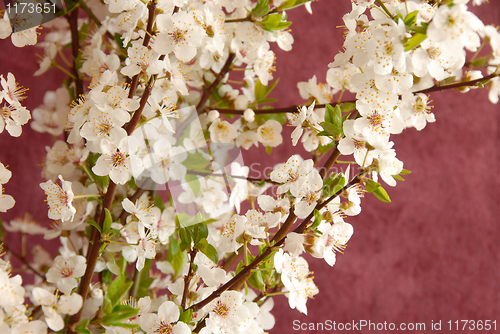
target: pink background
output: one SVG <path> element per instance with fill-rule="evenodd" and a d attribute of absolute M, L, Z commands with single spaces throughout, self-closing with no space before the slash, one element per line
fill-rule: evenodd
<path fill-rule="evenodd" d="M 272 333 L 293 332 L 292 321 L 297 319 L 303 322 L 323 322 L 330 320 L 338 322 L 366 321 L 396 323 L 425 322 L 429 333 L 430 322 L 443 320 L 443 331 L 448 320 L 497 320 L 499 295 L 498 240 L 498 108 L 487 100 L 487 89 L 462 94 L 451 90 L 431 95 L 437 122 L 418 132 L 412 128 L 393 138 L 398 156 L 413 173 L 395 188 L 386 187 L 392 200 L 391 204 L 382 203 L 368 193 L 363 200 L 361 215 L 345 220 L 354 225 L 355 232 L 344 254 L 338 256 L 336 265 L 331 269 L 323 260 L 311 260 L 310 265 L 321 293 L 308 302 L 309 317 L 289 308 L 286 297 L 276 297 L 274 313 L 277 323 Z M 334 28 L 343 24 L 341 16 L 350 9 L 350 1 L 323 1 L 313 2 L 314 17 L 307 14 L 303 8 L 289 11 L 292 31 L 295 38 L 294 49 L 288 53 L 277 50 L 277 70 L 274 75 L 280 79 L 278 98 L 280 107 L 302 102 L 295 82 L 306 81 L 316 73 L 319 82 L 324 82 L 327 66 L 341 46 L 343 30 Z M 43 192 L 37 185 L 44 181 L 40 175 L 44 146 L 52 144 L 51 135 L 35 133 L 27 124 L 20 138 L 12 138 L 5 132 L 0 135 L 0 160 L 14 173 L 4 192 L 16 198 L 16 206 L 0 216 L 5 222 L 28 211 L 45 226 L 49 225 Z M 42 102 L 44 91 L 56 89 L 63 76 L 55 68 L 42 77 L 34 77 L 36 53 L 42 54 L 41 49 L 33 47 L 17 49 L 8 40 L 0 40 L 0 74 L 13 73 L 20 84 L 30 88 L 25 104 L 31 111 Z M 289 145 L 273 150 L 273 156 L 267 156 L 263 148 L 253 149 L 244 156 L 247 164 L 257 161 L 265 167 L 284 161 L 292 154 L 298 152 L 308 159 L 308 154 L 300 148 Z M 493 0 L 491 4 L 471 9 L 486 23 L 500 23 L 500 4 Z M 12 237 L 6 243 L 14 248 L 19 247 L 19 239 Z M 285 127 L 285 140 L 292 130 Z"/>

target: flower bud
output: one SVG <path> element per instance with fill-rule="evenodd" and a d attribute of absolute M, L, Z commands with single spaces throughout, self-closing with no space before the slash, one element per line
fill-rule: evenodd
<path fill-rule="evenodd" d="M 207 118 L 209 122 L 214 122 L 218 117 L 219 119 L 219 115 L 220 115 L 218 111 L 216 110 L 211 110 L 208 114 Z"/>
<path fill-rule="evenodd" d="M 255 119 L 255 112 L 251 109 L 249 108 L 245 110 L 243 115 L 245 120 L 248 122 L 253 122 Z"/>

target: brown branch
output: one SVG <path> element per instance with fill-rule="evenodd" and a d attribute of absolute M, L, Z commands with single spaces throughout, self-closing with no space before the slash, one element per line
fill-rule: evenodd
<path fill-rule="evenodd" d="M 229 53 L 227 60 L 223 67 L 210 86 L 203 90 L 203 94 L 196 108 L 198 114 L 201 114 L 203 112 L 204 106 L 207 101 L 222 80 L 230 70 L 230 68 L 235 58 L 235 53 Z"/>
<path fill-rule="evenodd" d="M 302 104 L 300 105 L 293 105 L 285 107 L 270 109 L 255 109 L 253 110 L 255 114 L 265 114 L 286 113 L 293 113 L 297 112 L 299 108 L 303 106 L 307 106 L 307 104 Z M 222 114 L 228 114 L 243 115 L 246 109 L 245 110 L 239 109 L 232 109 L 212 107 L 208 107 L 204 109 L 207 111 L 212 110 L 216 110 Z M 348 101 L 334 102 L 328 103 L 332 106 L 340 105 L 344 103 L 355 103 L 355 100 L 346 100 Z M 325 108 L 327 104 L 315 104 L 314 109 L 318 109 Z"/>
<path fill-rule="evenodd" d="M 87 259 L 87 265 L 85 273 L 81 280 L 79 288 L 79 293 L 85 302 L 87 296 L 97 260 L 103 243 L 99 232 L 95 229 L 92 230 L 92 241 L 89 245 Z M 131 120 L 127 125 L 126 130 L 128 135 L 131 135 L 140 120 L 143 110 L 146 104 L 157 76 L 153 75 L 141 98 L 140 104 L 139 108 L 135 111 Z M 113 202 L 115 193 L 117 186 L 113 181 L 110 181 L 104 200 L 98 224 L 102 229 L 105 218 L 105 209 L 110 210 Z M 146 34 L 143 45 L 147 46 L 150 40 L 150 35 L 156 11 L 156 0 L 152 0 L 148 7 L 149 11 L 148 23 L 147 25 L 149 34 Z M 68 324 L 69 332 L 74 333 L 75 331 L 74 326 L 79 322 L 83 307 L 79 312 L 72 316 Z M 129 93 L 129 98 L 133 98 L 138 84 L 138 75 L 133 78 L 137 78 L 136 82 L 133 81 Z"/>
<path fill-rule="evenodd" d="M 89 243 L 87 257 L 87 266 L 83 277 L 80 282 L 78 292 L 82 297 L 84 302 L 85 302 L 91 283 L 97 261 L 99 257 L 100 250 L 103 244 L 100 234 L 95 227 L 94 229 L 92 241 Z M 104 198 L 103 204 L 98 223 L 102 230 L 105 217 L 106 216 L 105 209 L 110 209 L 113 202 L 115 192 L 117 185 L 111 180 Z M 83 308 L 83 306 L 79 312 L 72 316 L 68 324 L 69 333 L 76 333 L 74 327 L 79 322 Z"/>
<path fill-rule="evenodd" d="M 189 292 L 189 284 L 192 278 L 193 274 L 193 268 L 194 260 L 196 256 L 196 251 L 192 250 L 190 252 L 190 260 L 188 272 L 186 276 L 184 278 L 184 288 L 182 296 L 181 305 L 182 309 L 185 310 L 188 292 Z"/>
<path fill-rule="evenodd" d="M 176 139 L 180 138 L 185 129 L 189 126 L 194 119 L 204 111 L 204 106 L 213 92 L 221 81 L 230 70 L 232 64 L 235 58 L 235 54 L 230 52 L 228 58 L 221 71 L 217 75 L 214 81 L 210 86 L 203 90 L 202 96 L 196 108 L 196 112 L 197 113 L 193 112 L 180 124 L 178 129 L 176 129 Z"/>
<path fill-rule="evenodd" d="M 238 260 L 238 259 L 242 254 L 241 250 L 243 246 L 242 246 L 236 252 L 231 255 L 225 260 L 223 262 L 221 266 L 221 268 L 227 271 L 232 264 Z"/>
<path fill-rule="evenodd" d="M 156 9 L 156 0 L 152 0 L 148 6 L 148 16 L 147 31 L 144 38 L 143 42 L 143 46 L 148 47 L 151 36 L 153 33 L 152 29 L 155 17 Z M 132 99 L 135 95 L 136 91 L 139 81 L 140 76 L 142 72 L 133 76 L 130 88 L 128 97 Z"/>
<path fill-rule="evenodd" d="M 251 177 L 246 177 L 244 176 L 220 174 L 208 172 L 188 171 L 185 173 L 189 174 L 203 176 L 222 176 L 220 177 L 227 176 L 236 179 L 242 179 L 246 180 L 250 182 L 259 182 L 263 181 L 267 183 L 275 184 L 276 185 L 280 185 L 280 183 L 273 181 L 269 179 L 263 179 Z"/>
<path fill-rule="evenodd" d="M 285 222 L 280 229 L 271 240 L 271 243 L 276 242 L 273 246 L 268 247 L 259 255 L 247 266 L 241 270 L 238 274 L 225 284 L 215 291 L 209 296 L 200 302 L 191 306 L 189 309 L 192 309 L 194 313 L 199 310 L 208 304 L 216 298 L 220 296 L 221 293 L 241 283 L 242 280 L 246 280 L 252 269 L 259 265 L 264 259 L 272 253 L 273 249 L 282 245 L 285 239 L 284 238 L 288 230 L 295 221 L 296 217 L 292 210 L 291 210 Z"/>
<path fill-rule="evenodd" d="M 76 98 L 84 94 L 84 90 L 83 85 L 83 81 L 80 77 L 77 67 L 77 61 L 79 53 L 80 44 L 79 43 L 78 18 L 79 12 L 76 6 L 67 17 L 66 17 L 70 26 L 71 37 L 72 41 L 71 43 L 73 62 L 73 71 L 75 87 L 75 92 Z"/>
<path fill-rule="evenodd" d="M 413 94 L 422 93 L 424 94 L 442 90 L 459 88 L 469 86 L 474 86 L 478 83 L 485 81 L 487 81 L 493 78 L 500 76 L 500 74 L 498 73 L 493 73 L 491 74 L 481 78 L 469 81 L 461 82 L 453 84 L 445 85 L 435 85 L 432 87 L 425 89 L 419 91 L 413 92 Z"/>

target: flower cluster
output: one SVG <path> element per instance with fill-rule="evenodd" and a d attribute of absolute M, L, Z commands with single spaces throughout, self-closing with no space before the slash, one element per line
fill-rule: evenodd
<path fill-rule="evenodd" d="M 326 73 L 326 83 L 318 83 L 317 76 L 298 84 L 298 95 L 308 103 L 273 110 L 269 95 L 279 82 L 273 76 L 275 57 L 271 43 L 288 52 L 294 43 L 285 11 L 304 4 L 311 13 L 309 0 L 213 0 L 173 0 L 169 1 L 109 0 L 79 2 L 87 14 L 48 22 L 49 30 L 37 45 L 44 50 L 37 76 L 53 68 L 62 69 L 69 77 L 60 88 L 45 93 L 43 104 L 33 110 L 32 130 L 54 136 L 54 144 L 46 149 L 40 186 L 45 193 L 52 230 L 33 221 L 29 215 L 4 225 L 8 233 L 41 234 L 47 239 L 59 239 L 61 246 L 55 259 L 38 247 L 31 262 L 23 258 L 36 278 L 26 293 L 33 305 L 22 306 L 24 293 L 20 276 L 10 277 L 7 264 L 1 261 L 0 329 L 11 333 L 74 330 L 81 332 L 131 333 L 140 330 L 147 333 L 263 333 L 274 326 L 272 295 L 285 294 L 291 308 L 307 314 L 307 301 L 319 293 L 304 252 L 333 266 L 355 231 L 348 218 L 361 213 L 361 199 L 367 192 L 386 202 L 391 201 L 379 178 L 392 187 L 406 172 L 393 147 L 392 136 L 412 127 L 420 131 L 435 120 L 428 93 L 453 87 L 464 92 L 487 84 L 491 103 L 499 102 L 500 33 L 494 26 L 485 26 L 467 7 L 468 0 L 441 1 L 438 5 L 426 1 L 352 0 L 352 10 L 344 16 L 345 40 L 342 52 L 337 54 Z M 0 75 L 1 127 L 17 138 L 31 115 L 20 103 L 25 91 L 9 72 L 6 79 Z M 268 153 L 286 142 L 296 146 L 300 141 L 311 158 L 292 155 L 262 178 L 251 177 L 240 152 L 262 144 Z M 6 15 L 0 23 L 0 38 L 10 37 L 16 47 L 37 43 L 36 27 L 12 33 Z M 12 174 L 0 162 L 0 212 L 13 208 L 14 199 L 2 191 Z M 355 94 L 355 102 L 341 100 L 345 91 Z M 340 173 L 330 172 L 335 163 L 347 164 Z M 284 134 L 282 125 L 286 123 L 294 127 L 290 137 Z M 64 50 L 72 46 L 74 64 L 67 59 Z M 491 56 L 480 53 L 485 44 L 491 45 Z M 338 161 L 340 155 L 352 156 L 351 161 Z M 99 273 L 99 283 L 92 285 L 94 273 Z M 327 159 L 322 168 L 317 168 L 324 155 Z"/>

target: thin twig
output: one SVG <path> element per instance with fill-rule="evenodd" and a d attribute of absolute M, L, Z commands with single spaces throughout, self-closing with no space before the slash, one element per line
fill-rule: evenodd
<path fill-rule="evenodd" d="M 25 258 L 17 253 L 4 243 L 2 243 L 2 247 L 5 249 L 15 257 L 19 260 L 30 270 L 35 274 L 40 277 L 45 281 L 45 275 L 39 272 L 30 265 Z"/>

